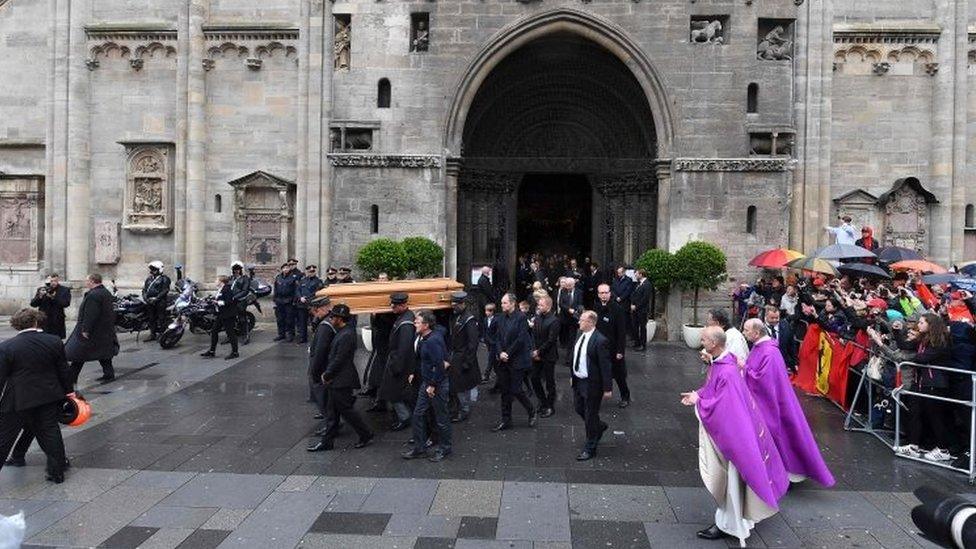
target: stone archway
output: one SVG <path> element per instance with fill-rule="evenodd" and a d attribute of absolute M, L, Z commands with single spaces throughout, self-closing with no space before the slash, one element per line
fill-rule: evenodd
<path fill-rule="evenodd" d="M 457 87 L 445 135 L 445 147 L 452 159 L 448 166 L 448 203 L 457 203 L 457 219 L 448 219 L 449 269 L 456 267 L 459 276 L 481 262 L 514 266 L 518 187 L 528 174 L 565 174 L 568 181 L 585 177 L 592 189 L 592 199 L 580 206 L 592 209 L 593 226 L 592 256 L 603 262 L 627 262 L 658 241 L 658 158 L 669 156 L 674 131 L 662 84 L 642 53 L 621 30 L 586 13 L 573 10 L 558 10 L 533 16 L 503 31 L 484 48 Z"/>

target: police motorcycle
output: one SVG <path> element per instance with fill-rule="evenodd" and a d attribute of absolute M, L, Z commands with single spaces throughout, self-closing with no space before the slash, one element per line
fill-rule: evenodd
<path fill-rule="evenodd" d="M 178 279 L 176 285 L 179 293 L 172 305 L 168 306 L 167 311 L 173 318 L 165 330 L 159 337 L 159 345 L 164 349 L 175 347 L 182 337 L 187 327 L 195 333 L 208 331 L 210 327 L 201 325 L 206 312 L 206 304 L 196 296 L 197 287 L 195 282 L 183 276 L 182 266 L 177 265 L 176 270 Z"/>
<path fill-rule="evenodd" d="M 116 281 L 112 279 L 112 292 L 114 299 L 115 324 L 117 332 L 141 332 L 149 329 L 149 307 L 139 294 L 133 293 L 119 296 Z M 170 292 L 167 296 L 167 304 L 171 305 L 175 300 L 177 294 Z"/>

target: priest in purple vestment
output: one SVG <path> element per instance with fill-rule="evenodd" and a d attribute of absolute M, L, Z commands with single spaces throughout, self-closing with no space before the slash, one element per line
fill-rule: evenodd
<path fill-rule="evenodd" d="M 789 480 L 778 450 L 739 369 L 736 357 L 725 350 L 726 336 L 720 327 L 707 327 L 702 334 L 702 358 L 710 364 L 705 383 L 699 390 L 681 394 L 683 404 L 694 407 L 700 421 L 699 466 L 703 482 L 716 501 L 715 525 L 698 532 L 698 536 L 707 539 L 718 539 L 725 536 L 737 537 L 742 547 L 757 522 L 778 512 L 778 502 L 788 488 Z"/>
<path fill-rule="evenodd" d="M 765 325 L 758 319 L 748 319 L 745 324 L 743 334 L 753 346 L 746 361 L 745 380 L 768 426 L 792 481 L 796 482 L 809 478 L 826 487 L 834 485 L 835 480 L 825 463 L 788 377 L 786 364 L 777 342 L 769 337 Z"/>

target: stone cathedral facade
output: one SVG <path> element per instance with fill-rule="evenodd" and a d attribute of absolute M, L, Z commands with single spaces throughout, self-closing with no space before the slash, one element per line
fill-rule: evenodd
<path fill-rule="evenodd" d="M 677 248 L 690 239 L 712 240 L 728 251 L 732 276 L 748 276 L 747 259 L 762 249 L 780 244 L 807 251 L 827 242 L 823 226 L 848 212 L 858 225 L 871 225 L 882 241 L 919 249 L 942 263 L 976 256 L 975 140 L 969 139 L 976 112 L 976 0 L 385 0 L 0 0 L 0 302 L 8 309 L 22 302 L 51 270 L 76 283 L 90 271 L 100 271 L 124 285 L 139 284 L 151 259 L 185 266 L 191 278 L 209 281 L 237 258 L 270 273 L 287 257 L 321 265 L 352 264 L 358 247 L 375 237 L 429 236 L 446 247 L 445 273 L 463 278 L 482 263 L 513 265 L 517 253 L 562 250 L 608 263 L 633 261 L 647 247 Z"/>

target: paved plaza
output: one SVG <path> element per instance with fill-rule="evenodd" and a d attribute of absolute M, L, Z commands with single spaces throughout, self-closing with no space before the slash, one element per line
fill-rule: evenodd
<path fill-rule="evenodd" d="M 702 373 L 694 354 L 681 345 L 661 343 L 628 357 L 634 405 L 621 411 L 614 400 L 604 407 L 611 430 L 596 459 L 581 463 L 574 460 L 582 441 L 582 422 L 570 412 L 568 372 L 560 372 L 556 415 L 530 428 L 516 406 L 516 429 L 500 433 L 489 432 L 498 417 L 498 399 L 484 392 L 469 422 L 455 426 L 455 453 L 445 462 L 406 461 L 399 457 L 410 431 L 388 432 L 386 414 L 365 414 L 378 435 L 374 444 L 362 450 L 351 449 L 356 437 L 347 429 L 338 439 L 336 451 L 311 454 L 304 450 L 317 423 L 306 399 L 304 348 L 294 344 L 271 344 L 272 332 L 259 330 L 238 361 L 202 360 L 196 355 L 205 349 L 206 336 L 189 336 L 171 352 L 124 335 L 116 382 L 97 386 L 98 364 L 88 364 L 79 384 L 97 413 L 83 429 L 65 429 L 67 451 L 73 463 L 62 486 L 44 481 L 43 455 L 36 451 L 28 455 L 28 467 L 0 470 L 0 514 L 26 512 L 28 547 L 203 548 L 217 547 L 398 548 L 476 548 L 717 547 L 724 543 L 697 541 L 694 532 L 710 523 L 715 508 L 697 473 L 697 424 L 692 411 L 678 403 L 678 392 L 699 386 Z M 821 399 L 801 398 L 838 486 L 828 490 L 806 485 L 795 486 L 782 502 L 781 513 L 761 523 L 749 541 L 750 547 L 928 547 L 917 535 L 908 513 L 916 501 L 910 490 L 924 483 L 970 492 L 964 476 L 894 458 L 889 450 L 869 435 L 843 432 L 841 412 Z"/>

